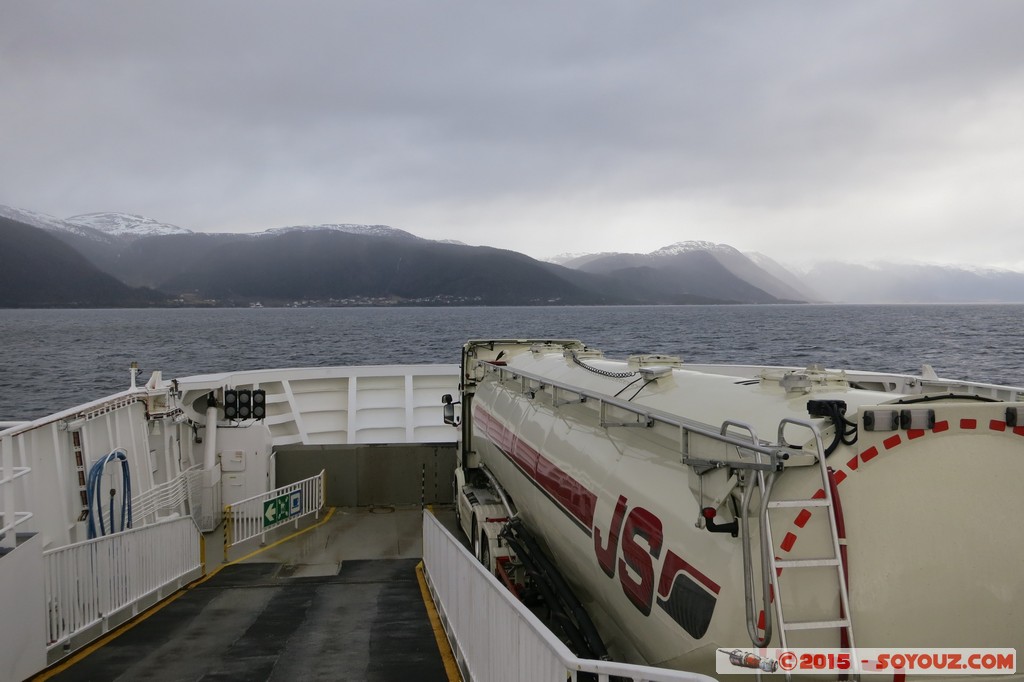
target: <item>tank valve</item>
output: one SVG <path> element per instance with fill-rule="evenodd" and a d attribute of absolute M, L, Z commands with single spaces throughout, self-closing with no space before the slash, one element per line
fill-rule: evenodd
<path fill-rule="evenodd" d="M 717 514 L 716 509 L 712 507 L 704 507 L 701 511 L 707 530 L 714 533 L 730 533 L 733 537 L 737 537 L 739 526 L 737 519 L 727 523 L 716 523 L 714 520 Z"/>
<path fill-rule="evenodd" d="M 730 663 L 735 666 L 759 670 L 769 673 L 776 673 L 778 665 L 776 660 L 760 656 L 750 652 L 745 652 L 739 649 L 731 651 L 720 649 L 719 651 L 728 655 Z"/>

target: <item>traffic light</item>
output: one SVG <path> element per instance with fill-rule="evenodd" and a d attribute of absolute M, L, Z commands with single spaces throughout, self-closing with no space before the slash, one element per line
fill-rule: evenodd
<path fill-rule="evenodd" d="M 252 419 L 261 420 L 266 417 L 266 392 L 262 389 L 225 389 L 223 398 L 224 418 L 228 420 L 243 420 Z"/>
<path fill-rule="evenodd" d="M 238 392 L 233 389 L 226 389 L 224 393 L 224 415 L 225 419 L 232 420 L 238 418 L 239 414 L 239 399 Z"/>
<path fill-rule="evenodd" d="M 238 390 L 238 418 L 243 420 L 248 419 L 252 416 L 252 398 L 251 391 L 247 390 Z"/>
<path fill-rule="evenodd" d="M 266 395 L 264 390 L 260 389 L 254 389 L 252 392 L 252 417 L 257 420 L 265 419 L 266 415 Z"/>

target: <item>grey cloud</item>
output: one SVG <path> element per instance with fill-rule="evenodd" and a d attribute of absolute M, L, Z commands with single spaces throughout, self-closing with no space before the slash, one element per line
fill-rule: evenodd
<path fill-rule="evenodd" d="M 8 2 L 0 11 L 0 138 L 7 161 L 0 170 L 0 202 L 60 215 L 93 210 L 131 210 L 199 229 L 252 229 L 305 220 L 411 221 L 400 226 L 419 233 L 416 215 L 449 237 L 488 243 L 487 232 L 453 233 L 501 213 L 493 228 L 504 240 L 517 231 L 534 256 L 535 206 L 564 206 L 558 214 L 614 239 L 614 216 L 651 204 L 650 238 L 686 238 L 678 226 L 702 221 L 704 230 L 756 242 L 756 230 L 737 223 L 801 226 L 812 214 L 839 227 L 852 224 L 851 206 L 869 219 L 898 214 L 892 187 L 935 176 L 956 185 L 956 173 L 1022 172 L 1024 133 L 1005 122 L 1023 80 L 1024 53 L 1015 29 L 1024 24 L 1024 4 L 988 2 L 921 2 L 640 3 L 310 2 Z M 1002 226 L 1021 212 L 1009 209 L 986 218 Z M 808 227 L 793 227 L 785 239 L 809 241 Z M 1000 138 L 1007 149 L 989 149 Z"/>

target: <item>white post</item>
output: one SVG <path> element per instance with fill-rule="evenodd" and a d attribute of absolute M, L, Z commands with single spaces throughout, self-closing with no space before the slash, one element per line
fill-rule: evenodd
<path fill-rule="evenodd" d="M 217 419 L 218 412 L 215 398 L 211 397 L 208 401 L 208 405 L 206 413 L 206 427 L 204 437 L 204 461 L 203 470 L 208 471 L 213 469 L 216 463 L 216 441 Z"/>
<path fill-rule="evenodd" d="M 2 525 L 11 527 L 4 535 L 0 545 L 6 548 L 12 548 L 16 546 L 16 532 L 14 526 L 15 518 L 15 503 L 13 486 L 11 482 L 14 476 L 13 451 L 13 438 L 5 438 L 0 443 L 0 450 L 2 450 L 2 469 L 0 469 L 0 479 L 7 484 L 0 483 L 0 495 L 3 499 L 3 518 Z"/>

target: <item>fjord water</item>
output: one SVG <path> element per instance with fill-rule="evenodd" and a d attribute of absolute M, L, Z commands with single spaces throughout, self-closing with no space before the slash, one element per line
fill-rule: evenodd
<path fill-rule="evenodd" d="M 832 368 L 917 373 L 926 362 L 942 377 L 1024 386 L 1024 352 L 1019 344 L 1023 305 L 741 305 L 731 306 L 556 307 L 163 309 L 97 310 L 0 310 L 0 420 L 35 418 L 128 388 L 130 361 L 138 361 L 144 382 L 153 370 L 161 370 L 165 379 L 204 373 L 270 368 L 356 365 L 458 363 L 461 344 L 468 338 L 577 338 L 615 358 L 643 352 L 678 355 L 686 362 L 804 366 L 818 362 Z"/>

